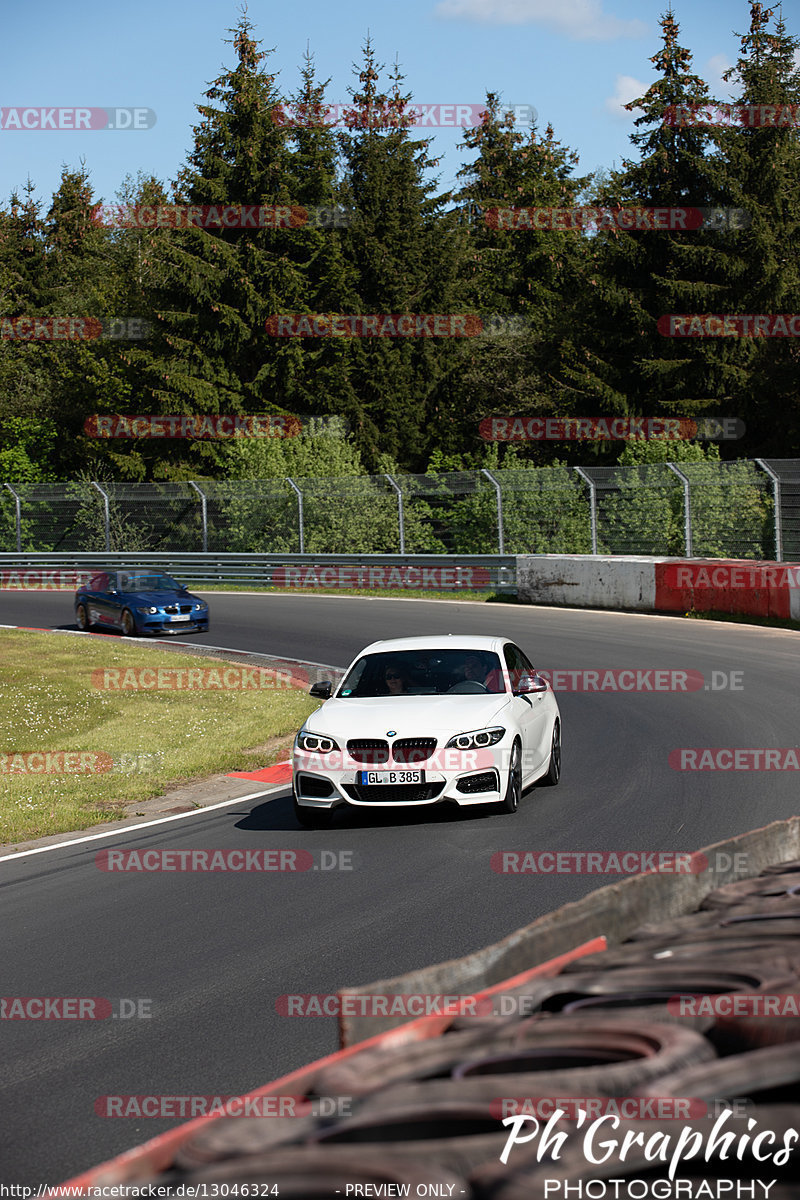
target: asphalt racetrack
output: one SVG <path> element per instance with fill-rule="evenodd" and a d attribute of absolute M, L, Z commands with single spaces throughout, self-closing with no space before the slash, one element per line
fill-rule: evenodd
<path fill-rule="evenodd" d="M 406 814 L 348 814 L 326 832 L 297 829 L 288 790 L 169 823 L 0 864 L 1 996 L 98 997 L 149 1002 L 150 1018 L 87 1020 L 5 1020 L 0 1023 L 0 1181 L 6 1184 L 56 1184 L 176 1124 L 176 1120 L 99 1117 L 94 1102 L 105 1095 L 239 1095 L 337 1048 L 336 1018 L 279 1016 L 275 1000 L 286 993 L 328 993 L 471 952 L 615 878 L 595 875 L 500 875 L 489 868 L 496 850 L 687 851 L 797 813 L 798 774 L 793 771 L 675 771 L 668 754 L 678 747 L 796 747 L 800 640 L 795 633 L 671 618 L 528 607 L 297 595 L 210 594 L 211 630 L 194 641 L 345 666 L 364 645 L 377 638 L 429 633 L 501 633 L 511 635 L 542 668 L 684 668 L 703 672 L 707 687 L 690 693 L 558 693 L 564 732 L 563 777 L 558 788 L 528 791 L 516 816 L 433 808 Z M 107 873 L 97 868 L 95 854 L 109 847 L 135 849 L 298 848 L 352 851 L 352 870 L 263 873 Z M 71 594 L 0 592 L 0 622 L 50 628 L 73 626 Z"/>

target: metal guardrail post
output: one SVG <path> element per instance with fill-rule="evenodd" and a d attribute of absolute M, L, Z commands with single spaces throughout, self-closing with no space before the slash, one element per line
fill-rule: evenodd
<path fill-rule="evenodd" d="M 208 553 L 208 534 L 207 511 L 207 497 L 198 484 L 193 481 L 188 481 L 189 485 L 198 493 L 201 499 L 202 542 L 202 549 L 204 553 Z"/>
<path fill-rule="evenodd" d="M 399 529 L 400 551 L 401 555 L 405 553 L 404 508 L 402 491 L 390 474 L 385 474 L 385 477 L 396 492 L 398 501 L 398 523 Z"/>
<path fill-rule="evenodd" d="M 487 468 L 482 468 L 481 472 L 488 478 L 495 488 L 497 500 L 498 545 L 498 551 L 501 555 L 505 553 L 504 548 L 504 528 L 503 515 L 502 494 L 500 486 L 498 482 Z"/>
<path fill-rule="evenodd" d="M 588 484 L 590 491 L 590 513 L 592 554 L 596 555 L 598 553 L 597 544 L 597 513 L 596 490 L 596 483 L 586 473 L 583 468 L 576 466 L 574 471 Z"/>
<path fill-rule="evenodd" d="M 15 503 L 16 531 L 17 553 L 21 554 L 21 501 L 18 493 L 14 491 L 10 484 L 7 483 L 3 485 L 10 492 L 14 498 Z"/>
<path fill-rule="evenodd" d="M 686 475 L 673 463 L 666 463 L 667 467 L 673 471 L 681 480 L 683 485 L 684 499 L 684 518 L 685 540 L 685 556 L 689 558 L 693 557 L 693 547 L 692 526 L 690 506 L 690 482 Z"/>
<path fill-rule="evenodd" d="M 780 477 L 767 464 L 762 458 L 756 458 L 755 462 L 769 475 L 773 482 L 774 512 L 775 547 L 776 561 L 783 562 L 783 541 L 781 499 L 781 484 Z"/>
<path fill-rule="evenodd" d="M 303 502 L 303 493 L 290 477 L 284 477 L 297 495 L 298 501 L 299 546 L 299 553 L 305 553 L 304 546 L 304 525 Z"/>
<path fill-rule="evenodd" d="M 108 495 L 100 486 L 97 482 L 91 481 L 94 488 L 103 496 L 104 506 L 105 546 L 105 552 L 110 552 L 110 522 L 109 499 Z"/>

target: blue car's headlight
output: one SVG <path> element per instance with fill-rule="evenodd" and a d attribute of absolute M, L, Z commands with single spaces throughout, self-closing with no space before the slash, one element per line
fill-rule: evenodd
<path fill-rule="evenodd" d="M 331 753 L 340 749 L 337 743 L 332 739 L 323 735 L 314 734 L 302 729 L 297 735 L 295 743 L 296 747 L 305 751 L 323 754 Z"/>
<path fill-rule="evenodd" d="M 467 732 L 452 737 L 447 743 L 446 748 L 456 748 L 463 750 L 482 748 L 494 745 L 504 737 L 506 730 L 501 727 L 492 727 L 490 728 Z"/>
<path fill-rule="evenodd" d="M 150 615 L 158 613 L 158 608 L 153 606 L 147 607 L 141 607 L 137 608 L 137 612 L 144 615 Z"/>
<path fill-rule="evenodd" d="M 207 604 L 202 602 L 196 604 L 193 606 L 195 611 L 205 611 L 209 608 Z"/>

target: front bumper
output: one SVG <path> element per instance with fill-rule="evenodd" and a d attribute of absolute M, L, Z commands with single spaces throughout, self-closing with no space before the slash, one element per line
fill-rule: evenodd
<path fill-rule="evenodd" d="M 209 628 L 209 619 L 207 615 L 199 619 L 193 618 L 189 621 L 174 622 L 160 615 L 151 616 L 137 616 L 136 621 L 137 631 L 143 634 L 163 634 L 174 635 L 184 632 L 207 632 Z"/>
<path fill-rule="evenodd" d="M 414 807 L 438 804 L 447 801 L 464 807 L 499 802 L 506 792 L 508 752 L 502 744 L 478 751 L 453 752 L 452 757 L 464 760 L 460 764 L 444 768 L 427 760 L 412 765 L 390 762 L 377 767 L 355 762 L 330 769 L 320 765 L 320 755 L 295 748 L 293 755 L 293 788 L 298 804 L 312 808 L 329 809 L 344 804 L 355 807 Z M 396 772 L 399 777 L 398 783 L 363 785 L 359 778 L 361 771 Z M 424 782 L 406 783 L 403 777 L 409 770 L 421 770 Z"/>

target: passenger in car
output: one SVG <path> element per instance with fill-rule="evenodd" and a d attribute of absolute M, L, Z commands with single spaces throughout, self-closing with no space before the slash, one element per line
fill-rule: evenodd
<path fill-rule="evenodd" d="M 393 695 L 397 695 L 407 693 L 408 689 L 408 677 L 402 667 L 398 667 L 387 665 L 384 674 L 384 682 L 386 690 L 386 694 Z"/>

